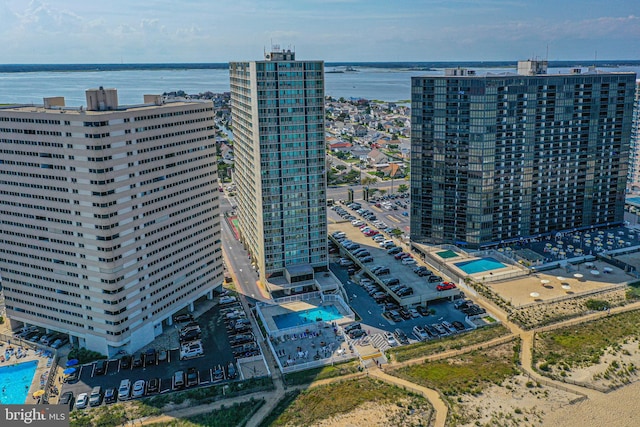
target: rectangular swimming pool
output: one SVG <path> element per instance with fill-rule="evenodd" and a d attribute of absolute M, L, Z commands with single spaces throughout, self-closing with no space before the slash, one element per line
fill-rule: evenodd
<path fill-rule="evenodd" d="M 504 268 L 507 266 L 493 258 L 487 257 L 469 261 L 455 263 L 454 265 L 463 271 L 467 274 L 471 274 Z"/>
<path fill-rule="evenodd" d="M 334 305 L 327 305 L 301 311 L 287 313 L 274 316 L 273 319 L 278 329 L 285 329 L 321 321 L 329 322 L 344 317 Z"/>
<path fill-rule="evenodd" d="M 24 404 L 28 395 L 29 389 L 32 383 L 34 375 L 38 365 L 38 361 L 32 361 L 6 366 L 0 367 L 0 404 Z"/>

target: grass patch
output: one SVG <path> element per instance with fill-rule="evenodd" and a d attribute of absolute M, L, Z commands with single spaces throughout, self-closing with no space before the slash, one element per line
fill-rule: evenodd
<path fill-rule="evenodd" d="M 75 410 L 70 413 L 70 427 L 104 427 L 119 426 L 124 424 L 130 420 L 142 418 L 150 416 L 158 415 L 162 412 L 157 408 L 147 406 L 141 401 L 130 401 L 132 402 L 118 403 L 110 405 L 105 405 L 89 410 Z"/>
<path fill-rule="evenodd" d="M 432 409 L 428 401 L 423 397 L 406 391 L 402 389 L 368 377 L 354 380 L 341 381 L 322 386 L 316 387 L 296 393 L 288 394 L 273 412 L 270 417 L 261 424 L 262 427 L 273 426 L 305 426 L 312 425 L 336 415 L 348 413 L 364 404 L 392 404 L 403 408 L 403 413 L 413 413 L 421 419 L 429 419 Z M 391 425 L 401 425 L 395 423 Z"/>
<path fill-rule="evenodd" d="M 534 348 L 534 355 L 537 361 L 553 364 L 562 363 L 573 367 L 590 365 L 598 363 L 605 349 L 622 341 L 628 337 L 640 335 L 640 322 L 638 322 L 638 310 L 610 316 L 594 321 L 553 331 L 536 334 L 536 344 Z"/>
<path fill-rule="evenodd" d="M 301 371 L 285 374 L 285 383 L 290 386 L 294 385 L 307 384 L 311 383 L 314 381 L 337 377 L 359 372 L 359 367 L 360 365 L 358 361 L 349 361 L 344 363 Z"/>
<path fill-rule="evenodd" d="M 453 349 L 459 349 L 468 346 L 488 341 L 492 339 L 507 335 L 511 332 L 501 324 L 497 324 L 494 326 L 486 327 L 460 334 L 436 340 L 416 343 L 411 345 L 391 348 L 387 352 L 388 356 L 395 361 L 400 362 L 439 353 Z"/>
<path fill-rule="evenodd" d="M 445 360 L 432 362 L 401 368 L 389 373 L 424 386 L 440 390 L 445 396 L 456 396 L 462 394 L 471 394 L 476 395 L 480 393 L 488 386 L 492 384 L 501 384 L 505 379 L 516 375 L 518 371 L 513 361 L 515 357 L 515 347 L 511 344 L 506 344 L 486 350 L 472 352 Z"/>
<path fill-rule="evenodd" d="M 225 398 L 261 391 L 273 390 L 274 386 L 270 377 L 264 377 L 262 378 L 254 378 L 241 382 L 234 382 L 212 386 L 199 388 L 180 392 L 163 394 L 148 398 L 141 401 L 146 405 L 155 408 L 162 408 L 169 404 L 174 405 L 179 405 L 188 400 L 192 405 L 196 405 L 210 403 L 220 399 L 224 396 Z M 227 387 L 223 391 L 223 387 Z"/>
<path fill-rule="evenodd" d="M 212 427 L 243 427 L 259 408 L 265 404 L 264 400 L 252 400 L 245 402 L 237 403 L 229 407 L 223 406 L 218 410 L 169 422 L 151 424 L 152 426 L 175 427 L 199 427 L 203 426 Z"/>

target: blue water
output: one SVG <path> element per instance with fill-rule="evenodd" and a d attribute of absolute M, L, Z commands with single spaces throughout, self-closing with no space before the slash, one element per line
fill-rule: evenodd
<path fill-rule="evenodd" d="M 303 325 L 315 322 L 319 319 L 326 322 L 328 322 L 344 317 L 335 306 L 329 305 L 297 312 L 293 312 L 274 316 L 273 319 L 278 329 L 285 329 Z"/>
<path fill-rule="evenodd" d="M 487 271 L 498 269 L 506 267 L 504 264 L 492 258 L 488 257 L 475 260 L 456 263 L 454 265 L 459 268 L 467 274 L 472 274 Z"/>
<path fill-rule="evenodd" d="M 0 367 L 0 404 L 24 404 L 28 395 L 38 363 L 37 361 L 31 361 L 13 365 Z"/>
<path fill-rule="evenodd" d="M 42 97 L 64 96 L 68 106 L 75 107 L 87 105 L 84 90 L 101 86 L 117 88 L 120 105 L 141 104 L 144 94 L 154 94 L 182 90 L 189 94 L 196 94 L 210 91 L 216 93 L 229 92 L 229 75 L 226 64 L 120 64 L 72 65 L 0 65 L 0 104 L 9 103 L 42 104 Z M 325 73 L 325 94 L 333 97 L 377 99 L 387 101 L 410 100 L 411 76 L 443 75 L 443 69 L 449 67 L 468 66 L 477 70 L 478 74 L 516 72 L 515 61 L 511 63 L 501 62 L 473 63 L 454 62 L 448 63 L 382 63 L 326 64 L 327 71 L 344 71 L 347 65 L 352 65 L 357 72 Z M 598 69 L 602 71 L 631 71 L 640 72 L 640 63 L 636 61 L 611 65 L 614 61 L 600 63 Z M 581 63 L 550 63 L 549 73 L 560 72 L 565 73 Z"/>

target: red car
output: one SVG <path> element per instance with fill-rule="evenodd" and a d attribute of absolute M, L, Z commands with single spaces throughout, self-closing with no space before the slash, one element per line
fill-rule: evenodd
<path fill-rule="evenodd" d="M 454 283 L 450 282 L 444 282 L 436 286 L 437 291 L 443 291 L 452 289 L 456 288 L 456 285 Z"/>
<path fill-rule="evenodd" d="M 397 260 L 400 260 L 407 257 L 410 257 L 410 254 L 403 252 L 401 252 L 397 254 L 393 257 Z"/>
<path fill-rule="evenodd" d="M 380 233 L 376 230 L 370 230 L 365 233 L 365 236 L 370 237 L 374 236 L 375 235 L 379 234 Z"/>

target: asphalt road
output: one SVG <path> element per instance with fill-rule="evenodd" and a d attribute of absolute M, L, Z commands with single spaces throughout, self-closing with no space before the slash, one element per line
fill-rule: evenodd
<path fill-rule="evenodd" d="M 244 248 L 241 242 L 237 240 L 231 228 L 225 218 L 222 223 L 222 245 L 228 270 L 233 271 L 238 281 L 236 285 L 237 290 L 242 293 L 252 302 L 264 300 L 269 300 L 263 296 L 257 283 L 258 279 L 258 273 L 252 266 L 247 252 Z M 226 194 L 220 200 L 221 212 L 232 212 L 231 206 L 235 203 L 233 199 L 228 197 Z"/>

